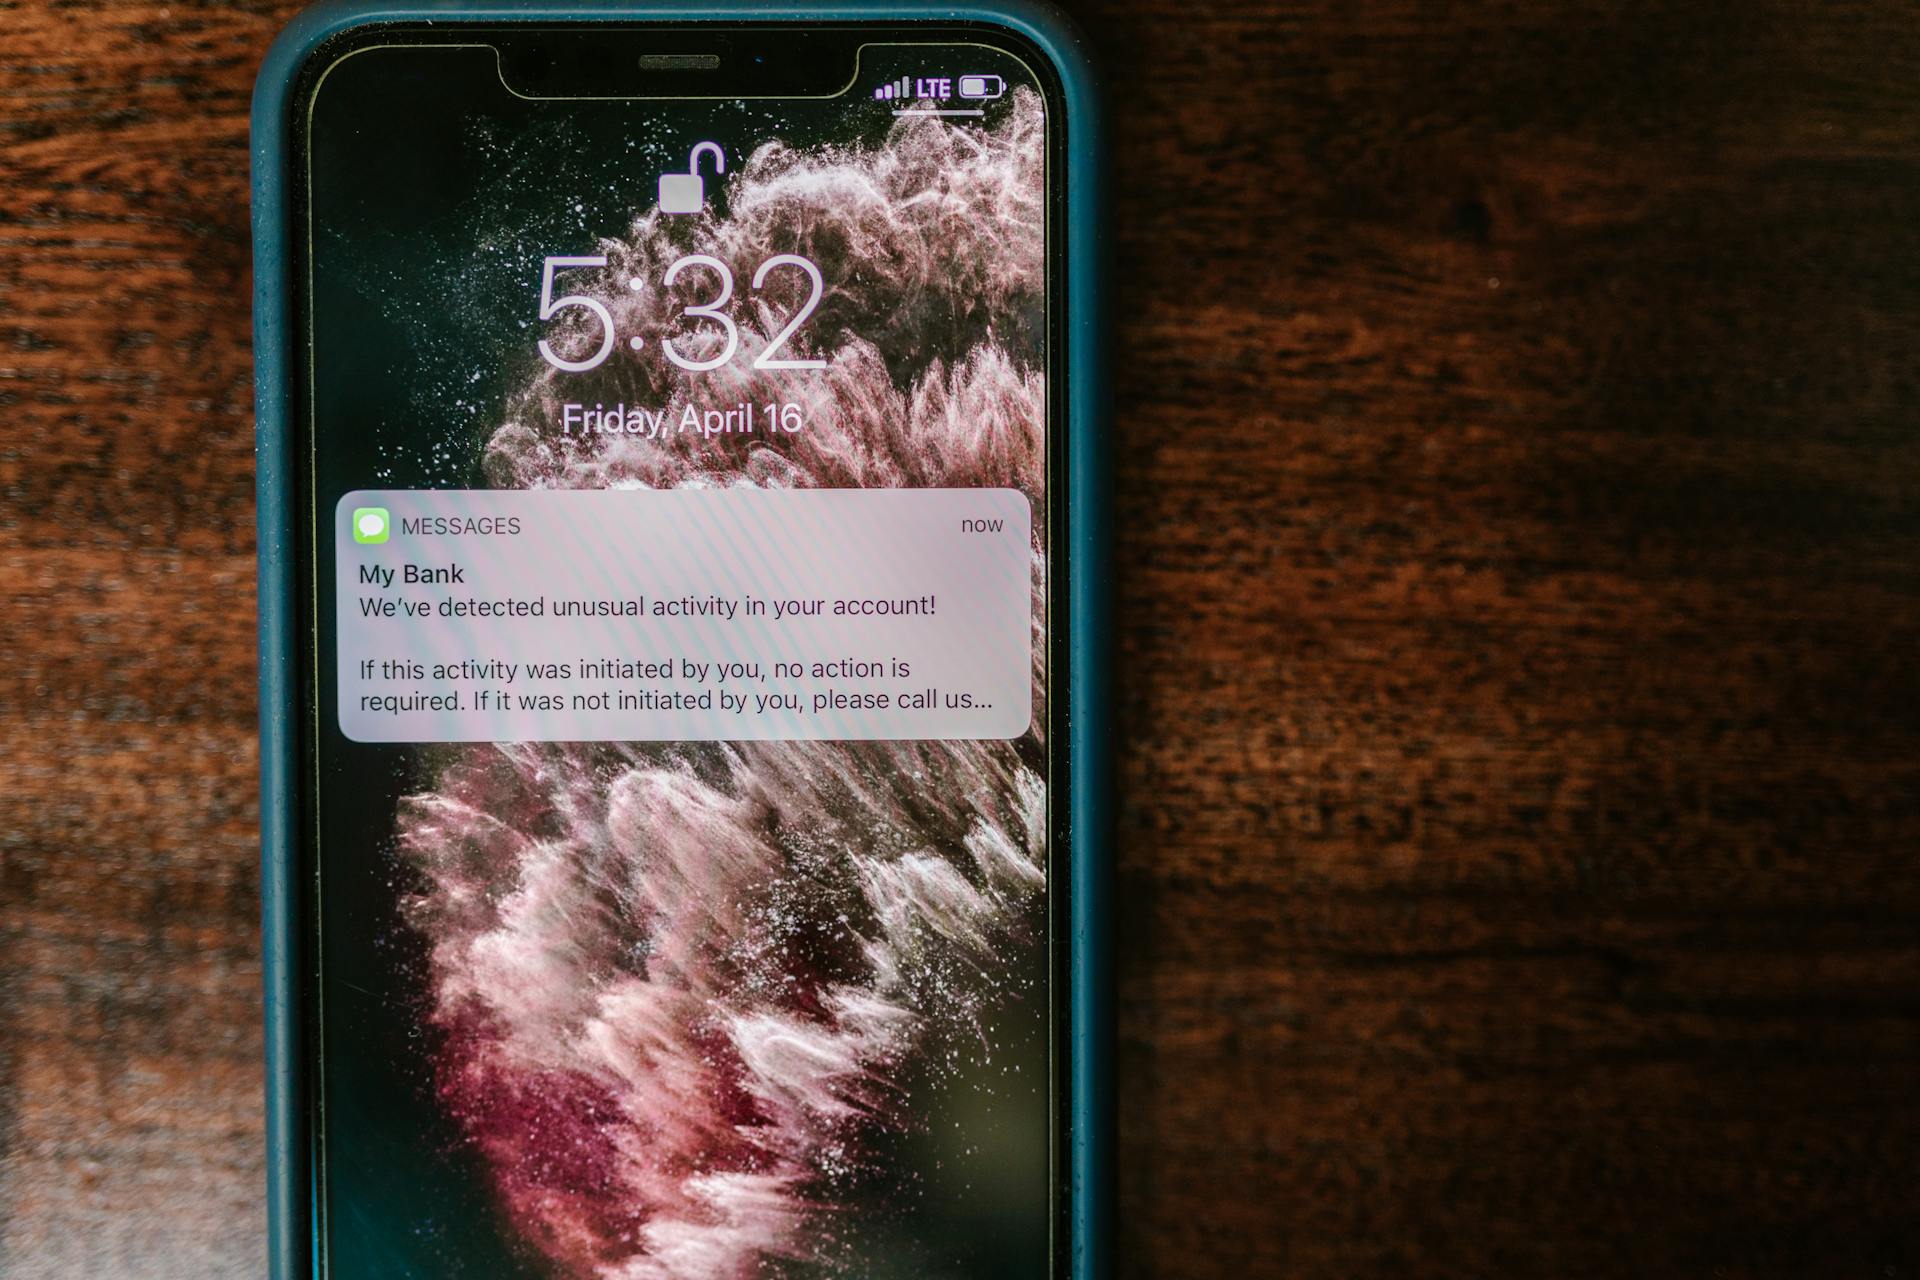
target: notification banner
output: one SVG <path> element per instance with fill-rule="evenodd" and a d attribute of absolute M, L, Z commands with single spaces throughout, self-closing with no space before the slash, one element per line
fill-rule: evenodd
<path fill-rule="evenodd" d="M 335 507 L 338 721 L 345 736 L 363 742 L 1014 738 L 1026 733 L 1032 716 L 1034 597 L 1037 569 L 1028 499 L 1014 489 L 785 489 L 356 491 Z"/>

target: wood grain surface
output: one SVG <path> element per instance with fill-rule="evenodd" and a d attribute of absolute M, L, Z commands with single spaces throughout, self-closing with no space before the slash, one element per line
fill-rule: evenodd
<path fill-rule="evenodd" d="M 1078 6 L 1115 87 L 1120 772 L 1122 1258 L 1126 1277 L 1907 1277 L 1920 1263 L 1920 17 L 1909 2 L 1088 0 Z M 290 5 L 0 0 L 0 1272 L 9 1277 L 249 1277 L 262 1268 L 246 112 L 254 67 Z"/>

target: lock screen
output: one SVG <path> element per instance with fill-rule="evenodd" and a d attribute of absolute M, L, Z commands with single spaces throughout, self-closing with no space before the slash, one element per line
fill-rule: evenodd
<path fill-rule="evenodd" d="M 308 1019 L 319 1267 L 330 1277 L 546 1277 L 564 1280 L 736 1280 L 743 1277 L 1014 1278 L 1052 1275 L 1056 1069 L 1049 717 L 1050 360 L 1049 89 L 1019 52 L 992 39 L 865 44 L 838 92 L 788 97 L 604 98 L 527 93 L 485 38 L 388 31 L 323 57 L 304 101 L 308 556 L 315 813 L 306 875 L 314 970 Z M 487 739 L 395 729 L 379 742 L 343 722 L 339 572 L 378 599 L 377 547 L 403 518 L 354 494 L 617 492 L 638 500 L 670 491 L 1013 490 L 1033 513 L 1017 569 L 1019 714 L 997 729 L 767 732 L 623 740 L 582 729 Z M 647 613 L 726 614 L 726 593 L 690 591 L 603 624 L 619 647 L 570 644 L 544 656 L 584 665 L 621 697 L 695 699 L 697 685 L 654 686 L 699 655 L 661 650 Z M 831 538 L 818 556 L 855 575 L 897 553 L 895 534 L 870 526 L 769 527 L 759 520 L 678 555 L 753 558 L 761 540 Z M 622 597 L 662 550 L 586 523 L 580 536 L 608 598 Z M 485 683 L 517 696 L 532 675 L 484 616 L 450 623 Z M 443 696 L 378 668 L 363 706 L 398 726 L 408 698 Z M 509 539 L 472 537 L 449 568 L 399 571 L 484 577 Z M 942 603 L 931 592 L 855 602 L 915 626 Z M 449 518 L 419 535 L 521 532 Z M 900 700 L 953 698 L 902 678 Z M 433 586 L 455 601 L 469 584 L 457 576 Z"/>

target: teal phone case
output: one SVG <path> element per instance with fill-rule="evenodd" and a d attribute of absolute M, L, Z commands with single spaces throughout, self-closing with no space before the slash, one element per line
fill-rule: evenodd
<path fill-rule="evenodd" d="M 281 1280 L 314 1276 L 312 1153 L 305 1118 L 299 982 L 304 973 L 296 890 L 300 700 L 295 568 L 296 507 L 291 439 L 296 389 L 291 347 L 297 329 L 291 274 L 297 259 L 288 233 L 292 95 L 302 66 L 324 41 L 354 27 L 391 22 L 592 22 L 913 21 L 996 24 L 1029 39 L 1051 60 L 1064 89 L 1067 136 L 1066 210 L 1067 456 L 1070 638 L 1066 722 L 1069 746 L 1069 1142 L 1065 1157 L 1072 1280 L 1100 1280 L 1109 1274 L 1112 1245 L 1112 1014 L 1110 946 L 1110 874 L 1105 839 L 1109 810 L 1107 455 L 1098 434 L 1105 421 L 1105 149 L 1097 83 L 1082 37 L 1054 9 L 1021 0 L 919 6 L 903 0 L 857 0 L 784 6 L 745 2 L 615 4 L 574 0 L 394 0 L 341 0 L 312 7 L 294 20 L 270 47 L 256 81 L 251 120 L 258 527 L 262 873 L 269 1276 Z"/>

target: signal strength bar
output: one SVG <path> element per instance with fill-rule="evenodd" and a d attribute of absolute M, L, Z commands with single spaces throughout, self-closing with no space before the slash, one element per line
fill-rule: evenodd
<path fill-rule="evenodd" d="M 904 76 L 881 86 L 874 91 L 874 100 L 885 100 L 904 99 L 911 96 L 911 83 L 910 78 Z"/>

